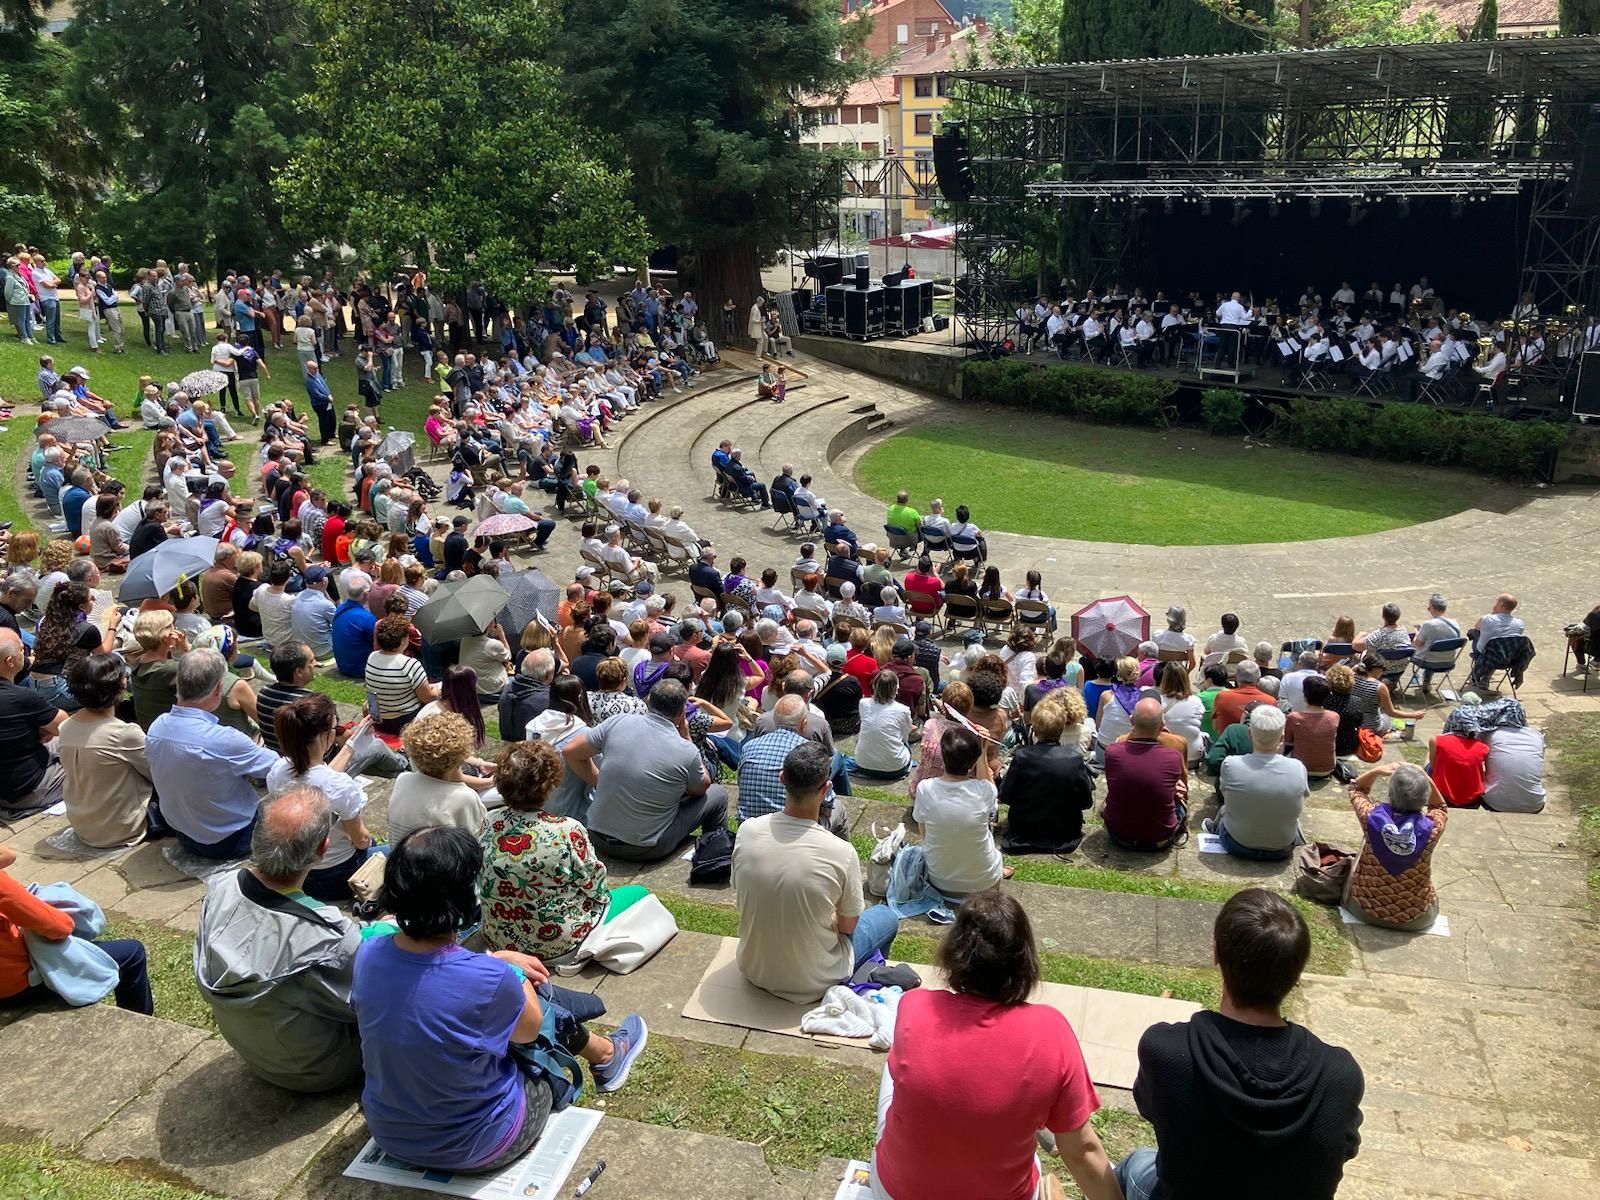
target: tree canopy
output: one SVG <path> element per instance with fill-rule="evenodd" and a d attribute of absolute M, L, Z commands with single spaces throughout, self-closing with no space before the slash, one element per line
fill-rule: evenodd
<path fill-rule="evenodd" d="M 510 301 L 523 299 L 542 283 L 539 263 L 576 268 L 583 277 L 608 273 L 614 264 L 642 262 L 650 241 L 630 198 L 628 175 L 605 161 L 613 146 L 597 127 L 571 119 L 556 70 L 548 64 L 551 11 L 538 0 L 505 0 L 491 7 L 458 0 L 432 0 L 400 17 L 390 0 L 317 0 L 328 33 L 319 47 L 306 108 L 311 128 L 276 179 L 296 224 L 325 237 L 342 239 L 371 261 L 428 265 L 449 280 L 469 273 Z"/>

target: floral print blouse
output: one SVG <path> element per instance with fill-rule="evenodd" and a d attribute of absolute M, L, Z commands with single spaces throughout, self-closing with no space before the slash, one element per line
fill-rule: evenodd
<path fill-rule="evenodd" d="M 477 887 L 482 910 L 482 928 L 489 950 L 512 949 L 546 959 L 558 957 L 575 949 L 602 919 L 608 902 L 607 870 L 592 848 L 585 828 L 576 820 L 548 813 L 495 808 L 480 839 L 486 856 Z"/>

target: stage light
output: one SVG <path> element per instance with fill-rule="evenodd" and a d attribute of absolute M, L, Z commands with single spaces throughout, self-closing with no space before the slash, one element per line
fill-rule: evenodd
<path fill-rule="evenodd" d="M 1270 217 L 1274 218 L 1278 217 L 1280 213 L 1281 203 L 1277 196 L 1268 201 L 1267 210 Z"/>
<path fill-rule="evenodd" d="M 1402 195 L 1397 199 L 1397 209 L 1398 215 L 1402 218 L 1407 218 L 1410 214 L 1410 201 L 1409 197 Z"/>
<path fill-rule="evenodd" d="M 1250 216 L 1252 211 L 1247 204 L 1241 201 L 1235 201 L 1233 207 L 1233 212 L 1231 220 L 1233 225 L 1236 226 L 1243 224 Z"/>
<path fill-rule="evenodd" d="M 1360 200 L 1353 198 L 1350 200 L 1349 213 L 1347 219 L 1347 225 L 1354 226 L 1364 220 L 1367 214 L 1368 210 Z"/>
<path fill-rule="evenodd" d="M 1464 215 L 1465 207 L 1465 203 L 1462 198 L 1456 197 L 1451 200 L 1450 208 L 1451 216 L 1458 218 Z"/>

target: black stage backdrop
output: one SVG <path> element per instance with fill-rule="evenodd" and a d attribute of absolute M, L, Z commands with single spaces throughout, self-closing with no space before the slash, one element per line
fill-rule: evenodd
<path fill-rule="evenodd" d="M 1327 199 L 1316 217 L 1304 199 L 1281 204 L 1275 217 L 1264 199 L 1249 202 L 1250 216 L 1235 224 L 1233 201 L 1213 200 L 1209 216 L 1201 214 L 1201 204 L 1177 202 L 1168 216 L 1159 201 L 1147 202 L 1137 219 L 1133 262 L 1124 264 L 1121 282 L 1128 288 L 1142 286 L 1148 296 L 1161 289 L 1172 299 L 1194 290 L 1206 297 L 1238 289 L 1261 304 L 1274 295 L 1288 312 L 1310 284 L 1329 302 L 1341 281 L 1349 281 L 1359 297 L 1375 279 L 1386 295 L 1398 279 L 1405 290 L 1424 274 L 1446 304 L 1490 319 L 1507 316 L 1516 300 L 1526 219 L 1526 205 L 1517 197 L 1494 197 L 1464 205 L 1461 215 L 1453 215 L 1449 200 L 1412 200 L 1405 216 L 1392 198 L 1364 207 L 1365 216 L 1352 226 L 1348 201 Z M 1112 281 L 1097 280 L 1102 291 Z"/>

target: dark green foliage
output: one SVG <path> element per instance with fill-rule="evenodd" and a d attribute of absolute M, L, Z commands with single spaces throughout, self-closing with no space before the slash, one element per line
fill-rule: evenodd
<path fill-rule="evenodd" d="M 1163 407 L 1176 391 L 1175 382 L 1158 377 L 1106 371 L 1094 368 L 1066 366 L 1037 369 L 1022 361 L 1003 361 L 966 364 L 963 375 L 963 395 L 966 399 L 1115 424 L 1156 425 L 1163 423 Z"/>
<path fill-rule="evenodd" d="M 1091 61 L 1180 55 L 1245 52 L 1264 48 L 1263 28 L 1272 22 L 1273 0 L 1253 0 L 1242 5 L 1242 21 L 1229 20 L 1201 0 L 1138 0 L 1107 6 L 1080 0 L 1066 0 L 1062 14 L 1061 45 L 1064 62 Z"/>
<path fill-rule="evenodd" d="M 93 194 L 101 172 L 94 148 L 68 104 L 64 82 L 69 60 L 66 49 L 53 39 L 25 31 L 25 14 L 34 11 L 25 4 L 12 14 L 10 5 L 0 11 L 0 27 L 8 20 L 17 21 L 17 27 L 0 34 L 0 128 L 4 128 L 4 168 L 0 170 L 0 244 L 8 249 L 17 242 L 36 244 L 54 253 L 64 249 L 67 236 Z"/>
<path fill-rule="evenodd" d="M 1600 34 L 1600 0 L 1559 0 L 1559 32 L 1563 35 L 1589 35 Z"/>
<path fill-rule="evenodd" d="M 1247 400 L 1245 394 L 1235 389 L 1227 388 L 1208 388 L 1202 394 L 1202 422 L 1210 432 L 1223 435 L 1233 435 L 1239 433 L 1242 419 L 1247 408 Z"/>

